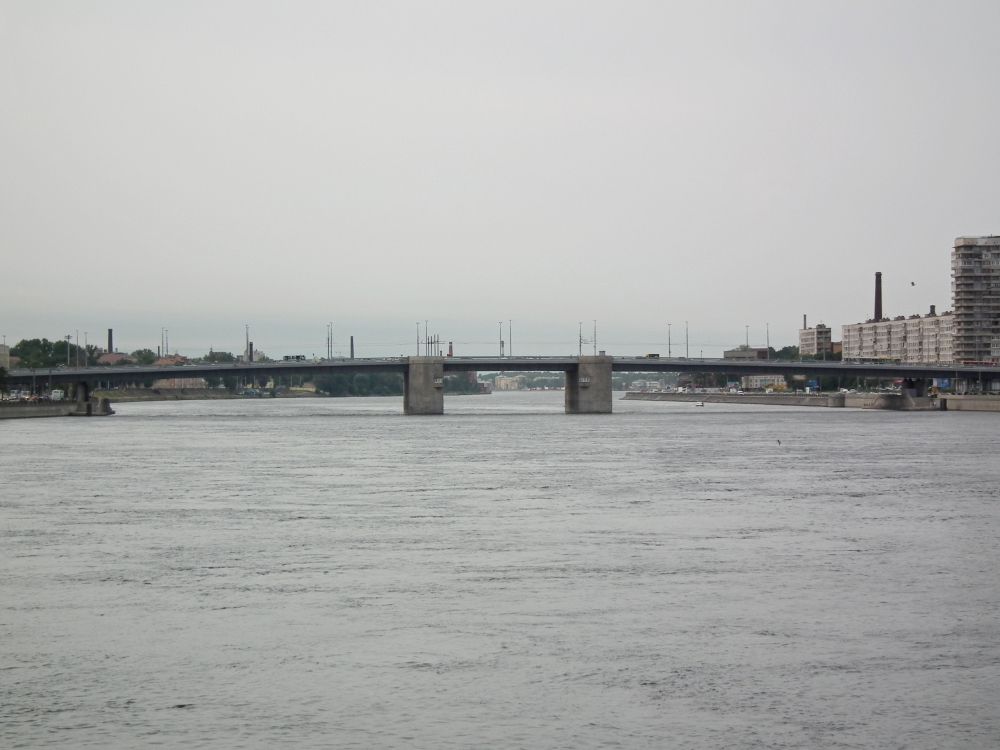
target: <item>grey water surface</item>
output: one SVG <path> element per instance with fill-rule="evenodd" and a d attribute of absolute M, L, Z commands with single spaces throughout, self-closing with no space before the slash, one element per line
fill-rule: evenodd
<path fill-rule="evenodd" d="M 401 399 L 306 399 L 118 404 L 113 418 L 0 421 L 0 747 L 369 748 L 997 748 L 1000 744 L 1000 467 L 997 442 L 1000 414 L 918 413 L 615 401 L 613 416 L 563 415 L 560 392 L 446 397 L 444 417 L 403 417 Z"/>

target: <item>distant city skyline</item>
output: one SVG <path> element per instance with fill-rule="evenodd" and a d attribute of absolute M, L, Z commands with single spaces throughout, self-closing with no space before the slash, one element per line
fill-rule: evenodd
<path fill-rule="evenodd" d="M 8 342 L 87 331 L 96 344 L 114 327 L 119 349 L 156 348 L 163 327 L 181 354 L 243 350 L 247 322 L 256 346 L 270 355 L 326 353 L 326 323 L 333 321 L 336 354 L 355 336 L 359 356 L 415 353 L 417 320 L 465 354 L 498 351 L 497 321 L 513 320 L 513 354 L 574 354 L 579 324 L 599 323 L 598 344 L 612 354 L 666 353 L 668 322 L 675 354 L 682 352 L 684 321 L 690 322 L 689 356 L 717 356 L 749 338 L 751 345 L 795 346 L 803 315 L 834 330 L 870 317 L 873 272 L 883 271 L 885 315 L 910 315 L 951 308 L 950 253 L 955 237 L 1000 234 L 998 114 L 1000 5 L 992 1 L 835 3 L 515 2 L 496 6 L 455 2 L 352 4 L 319 1 L 139 4 L 117 0 L 93 4 L 11 1 L 0 6 L 0 91 L 9 113 L 0 122 L 0 245 L 3 249 L 0 327 Z"/>

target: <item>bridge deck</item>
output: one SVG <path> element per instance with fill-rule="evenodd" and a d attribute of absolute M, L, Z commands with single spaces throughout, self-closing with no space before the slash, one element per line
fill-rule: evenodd
<path fill-rule="evenodd" d="M 331 374 L 335 373 L 394 372 L 406 374 L 411 358 L 399 358 L 337 359 L 314 362 L 292 362 L 217 364 L 198 364 L 175 366 L 131 366 L 39 369 L 20 369 L 9 371 L 7 380 L 10 385 L 24 385 L 38 379 L 61 383 L 125 383 L 154 378 L 189 378 L 231 376 L 267 376 Z M 632 357 L 607 357 L 614 372 L 700 372 L 733 375 L 773 374 L 886 378 L 959 378 L 988 381 L 1000 378 L 1000 367 L 994 366 L 892 364 L 812 361 L 701 359 Z M 573 356 L 559 357 L 440 357 L 444 372 L 549 371 L 573 372 L 579 367 L 580 359 Z"/>

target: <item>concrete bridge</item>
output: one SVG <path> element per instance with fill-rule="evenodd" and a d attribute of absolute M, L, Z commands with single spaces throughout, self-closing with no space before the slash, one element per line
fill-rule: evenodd
<path fill-rule="evenodd" d="M 466 372 L 560 371 L 565 373 L 565 412 L 572 414 L 612 412 L 612 373 L 617 372 L 682 372 L 715 373 L 737 376 L 758 374 L 855 377 L 885 379 L 904 378 L 908 391 L 915 396 L 925 395 L 928 382 L 933 378 L 949 378 L 981 383 L 985 391 L 1000 383 L 1000 367 L 983 365 L 917 365 L 808 361 L 701 359 L 645 357 L 615 357 L 600 356 L 535 357 L 409 357 L 362 359 L 335 359 L 312 362 L 290 362 L 65 368 L 38 370 L 13 370 L 8 375 L 9 386 L 34 388 L 37 384 L 72 385 L 79 403 L 89 402 L 90 391 L 101 383 L 111 386 L 158 378 L 188 378 L 234 376 L 260 379 L 273 377 L 384 372 L 400 373 L 404 379 L 404 413 L 418 415 L 442 414 L 444 410 L 443 378 L 447 374 Z"/>

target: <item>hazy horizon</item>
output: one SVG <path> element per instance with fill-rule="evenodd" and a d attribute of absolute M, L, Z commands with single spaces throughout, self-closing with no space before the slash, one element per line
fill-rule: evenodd
<path fill-rule="evenodd" d="M 324 353 L 327 322 L 333 321 L 338 354 L 354 334 L 360 356 L 414 353 L 418 320 L 464 355 L 497 353 L 500 320 L 513 322 L 513 354 L 575 353 L 580 321 L 588 339 L 596 319 L 599 347 L 613 354 L 666 353 L 669 321 L 674 355 L 683 354 L 685 319 L 690 325 L 690 356 L 713 356 L 745 342 L 795 345 L 803 313 L 834 328 L 871 317 L 874 272 L 883 272 L 885 311 L 891 317 L 951 309 L 949 254 L 956 236 L 1000 234 L 998 113 L 1000 4 L 993 2 L 677 2 L 345 3 L 309 2 L 41 3 L 0 0 L 0 239 L 3 249 L 0 331 L 10 346 L 21 339 L 76 334 L 102 346 L 113 327 L 118 349 L 157 348 L 162 327 L 181 354 L 242 350 L 247 322 L 256 346 L 270 355 Z"/>

